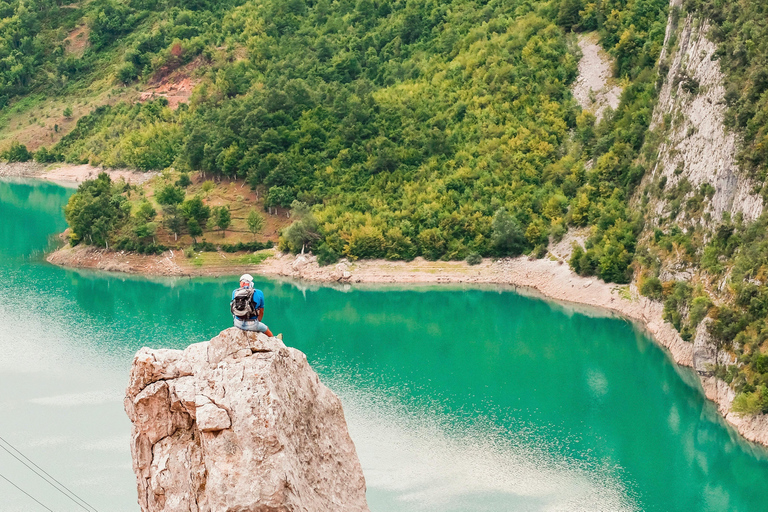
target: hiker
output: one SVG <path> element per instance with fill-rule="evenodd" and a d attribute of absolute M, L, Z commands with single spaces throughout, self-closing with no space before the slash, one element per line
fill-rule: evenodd
<path fill-rule="evenodd" d="M 254 288 L 253 277 L 249 274 L 245 274 L 240 277 L 240 287 L 232 292 L 231 310 L 234 320 L 234 326 L 247 331 L 253 331 L 265 333 L 272 338 L 273 334 L 268 327 L 268 326 L 261 322 L 264 314 L 264 296 L 262 291 Z"/>

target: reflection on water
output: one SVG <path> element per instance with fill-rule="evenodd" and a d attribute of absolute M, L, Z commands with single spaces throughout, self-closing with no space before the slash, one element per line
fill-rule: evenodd
<path fill-rule="evenodd" d="M 590 511 L 597 510 L 629 511 L 637 509 L 614 468 L 592 465 L 586 461 L 555 457 L 546 440 L 519 432 L 507 432 L 491 422 L 475 422 L 468 424 L 429 410 L 405 406 L 395 398 L 385 396 L 381 390 L 365 392 L 332 380 L 330 384 L 342 397 L 351 435 L 356 441 L 373 502 L 398 503 L 397 510 L 487 511 L 504 510 Z"/>
<path fill-rule="evenodd" d="M 763 486 L 768 476 L 765 451 L 741 441 L 703 398 L 694 375 L 673 366 L 656 346 L 625 322 L 500 290 L 450 288 L 331 288 L 305 284 L 263 280 L 268 323 L 290 344 L 304 351 L 325 382 L 340 395 L 368 482 L 370 507 L 375 512 L 402 511 L 613 510 L 764 510 Z M 49 243 L 49 235 L 65 228 L 60 209 L 71 192 L 49 184 L 0 184 L 0 372 L 0 434 L 102 511 L 138 510 L 128 445 L 129 424 L 121 405 L 132 355 L 142 346 L 180 348 L 212 337 L 231 323 L 227 305 L 235 279 L 150 279 L 91 272 L 74 272 L 50 266 L 39 256 Z M 0 452 L 0 472 L 59 512 L 78 509 L 38 481 L 7 454 Z M 0 480 L 1 510 L 40 510 L 31 500 Z"/>

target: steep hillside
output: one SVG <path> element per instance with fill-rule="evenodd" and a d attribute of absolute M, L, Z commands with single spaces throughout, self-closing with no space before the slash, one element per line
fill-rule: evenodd
<path fill-rule="evenodd" d="M 183 171 L 201 171 L 211 176 L 244 178 L 265 196 L 267 208 L 309 205 L 305 223 L 285 232 L 283 247 L 293 251 L 312 249 L 327 263 L 340 257 L 410 259 L 419 255 L 432 259 L 545 253 L 550 236 L 559 239 L 571 226 L 595 226 L 579 271 L 627 283 L 641 219 L 626 208 L 626 200 L 644 173 L 633 163 L 644 139 L 655 94 L 653 67 L 661 48 L 666 18 L 666 1 L 650 0 L 628 4 L 612 0 L 597 6 L 572 0 L 557 2 L 484 3 L 461 0 L 450 2 L 263 2 L 185 5 L 97 0 L 82 7 L 91 34 L 82 59 L 110 54 L 112 64 L 100 76 L 144 90 L 194 61 L 197 85 L 187 104 L 174 110 L 162 98 L 142 104 L 121 103 L 96 109 L 54 145 L 38 149 L 36 159 Z M 621 104 L 597 125 L 592 114 L 581 113 L 569 89 L 576 75 L 579 50 L 571 30 L 597 30 L 600 42 L 617 61 L 616 75 L 627 84 Z M 110 220 L 103 225 L 115 239 L 122 228 Z M 75 233 L 77 240 L 91 240 L 84 234 Z"/>
<path fill-rule="evenodd" d="M 740 56 L 738 50 L 744 36 L 755 37 L 767 28 L 754 17 L 765 8 L 756 2 L 744 2 L 738 9 L 701 2 L 689 2 L 683 5 L 673 0 L 664 48 L 660 60 L 660 94 L 641 159 L 649 169 L 631 203 L 645 214 L 645 228 L 641 234 L 635 266 L 640 292 L 664 303 L 664 318 L 676 327 L 683 338 L 694 343 L 694 365 L 701 375 L 712 377 L 707 393 L 717 398 L 724 413 L 768 413 L 768 323 L 768 247 L 765 176 L 765 159 L 760 152 L 765 125 L 759 126 L 765 110 L 764 98 L 768 83 L 762 84 L 763 58 L 768 54 L 768 45 L 747 43 L 749 51 Z"/>

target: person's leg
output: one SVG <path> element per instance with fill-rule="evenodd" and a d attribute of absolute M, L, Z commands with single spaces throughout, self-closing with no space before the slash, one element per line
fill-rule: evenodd
<path fill-rule="evenodd" d="M 264 324 L 255 319 L 247 320 L 241 320 L 236 317 L 234 319 L 234 326 L 246 331 L 261 332 L 266 334 L 271 337 L 273 336 L 271 331 L 266 324 Z"/>
<path fill-rule="evenodd" d="M 255 319 L 251 321 L 255 322 L 255 326 L 254 331 L 265 333 L 268 337 L 273 337 L 273 334 L 266 324 L 263 323 Z"/>

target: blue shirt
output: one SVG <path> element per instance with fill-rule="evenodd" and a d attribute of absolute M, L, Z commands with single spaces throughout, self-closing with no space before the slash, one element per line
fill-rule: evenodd
<path fill-rule="evenodd" d="M 264 295 L 262 291 L 258 289 L 254 289 L 252 298 L 252 302 L 254 305 L 254 310 L 263 309 L 265 304 L 264 301 Z M 235 293 L 241 288 L 232 291 L 232 300 L 234 300 Z"/>

